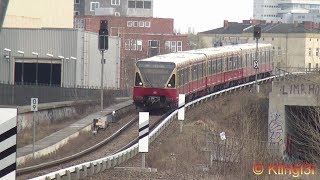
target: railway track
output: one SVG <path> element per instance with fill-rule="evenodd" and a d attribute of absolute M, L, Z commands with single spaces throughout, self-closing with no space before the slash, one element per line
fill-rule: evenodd
<path fill-rule="evenodd" d="M 32 166 L 21 168 L 17 170 L 17 179 L 26 179 L 36 177 L 61 169 L 71 166 L 107 156 L 114 154 L 123 150 L 129 147 L 138 141 L 138 116 L 136 113 L 132 118 L 114 133 L 93 146 L 81 151 L 65 157 L 53 160 L 50 160 L 47 162 Z M 162 115 L 150 115 L 150 131 L 165 118 L 170 112 Z"/>

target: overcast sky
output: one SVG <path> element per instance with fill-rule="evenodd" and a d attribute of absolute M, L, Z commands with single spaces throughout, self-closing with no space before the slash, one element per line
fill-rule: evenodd
<path fill-rule="evenodd" d="M 204 31 L 220 27 L 223 25 L 223 20 L 226 20 L 240 22 L 244 19 L 249 19 L 253 17 L 253 0 L 154 0 L 154 17 L 165 18 L 174 18 L 175 29 L 179 29 L 182 33 L 188 31 L 188 27 L 194 27 L 195 31 L 198 32 Z"/>

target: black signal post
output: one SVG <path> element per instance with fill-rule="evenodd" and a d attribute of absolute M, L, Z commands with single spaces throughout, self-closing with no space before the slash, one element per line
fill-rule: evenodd
<path fill-rule="evenodd" d="M 254 29 L 253 35 L 256 40 L 256 48 L 255 59 L 253 65 L 253 66 L 255 69 L 256 70 L 255 75 L 255 79 L 256 89 L 258 93 L 259 91 L 259 87 L 257 81 L 257 76 L 259 68 L 258 52 L 258 41 L 261 37 L 261 27 L 257 25 L 256 26 L 255 24 Z"/>
<path fill-rule="evenodd" d="M 108 50 L 108 21 L 106 20 L 101 20 L 100 23 L 99 36 L 98 43 L 98 47 L 101 52 L 102 56 L 101 63 L 101 112 L 103 109 L 103 82 L 104 66 L 105 62 L 104 55 L 104 51 Z"/>

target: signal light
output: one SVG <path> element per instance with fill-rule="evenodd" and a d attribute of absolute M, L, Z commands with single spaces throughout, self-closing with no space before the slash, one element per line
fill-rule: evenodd
<path fill-rule="evenodd" d="M 254 26 L 254 33 L 253 34 L 255 39 L 260 39 L 261 35 L 261 27 L 259 26 Z"/>
<path fill-rule="evenodd" d="M 99 50 L 108 50 L 108 21 L 106 20 L 101 20 L 100 25 L 99 36 L 99 40 L 98 45 Z"/>

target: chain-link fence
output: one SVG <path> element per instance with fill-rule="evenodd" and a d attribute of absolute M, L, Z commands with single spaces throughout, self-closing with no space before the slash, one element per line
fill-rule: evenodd
<path fill-rule="evenodd" d="M 0 82 L 0 104 L 3 105 L 21 106 L 30 104 L 30 98 L 38 98 L 40 103 L 45 103 L 66 101 L 89 100 L 100 100 L 100 89 L 91 89 L 90 87 L 82 88 L 69 88 L 54 86 L 47 86 L 25 85 L 11 85 Z M 130 96 L 130 92 L 126 90 L 106 90 L 105 92 L 114 97 L 126 97 Z"/>

